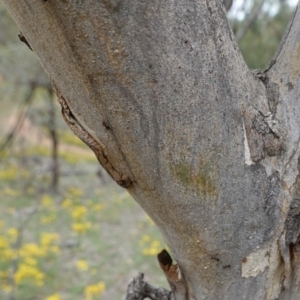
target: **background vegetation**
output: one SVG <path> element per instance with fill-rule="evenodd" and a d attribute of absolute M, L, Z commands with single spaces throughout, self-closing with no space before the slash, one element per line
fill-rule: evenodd
<path fill-rule="evenodd" d="M 70 132 L 60 116 L 60 109 L 51 91 L 48 79 L 42 70 L 34 54 L 18 37 L 19 32 L 0 1 L 0 182 L 0 299 L 16 300 L 123 299 L 128 281 L 139 272 L 145 272 L 150 283 L 167 287 L 165 279 L 157 264 L 155 256 L 165 245 L 153 223 L 126 192 L 115 185 L 100 167 L 91 151 Z M 240 40 L 241 50 L 249 66 L 256 69 L 266 67 L 277 47 L 292 12 L 292 7 L 285 1 L 274 0 L 265 2 Z M 239 32 L 245 25 L 251 13 L 259 5 L 260 1 L 237 1 L 229 13 L 230 22 L 235 33 Z"/>

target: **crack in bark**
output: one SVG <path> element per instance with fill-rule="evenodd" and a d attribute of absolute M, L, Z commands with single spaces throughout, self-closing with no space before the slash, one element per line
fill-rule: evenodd
<path fill-rule="evenodd" d="M 116 170 L 104 152 L 103 146 L 98 143 L 79 123 L 76 119 L 69 107 L 65 99 L 62 95 L 53 81 L 52 82 L 52 86 L 55 93 L 62 108 L 62 115 L 65 121 L 75 135 L 79 138 L 92 149 L 101 165 L 104 167 L 109 174 L 116 182 L 120 186 L 127 189 L 132 186 L 133 182 L 129 178 L 129 177 Z"/>
<path fill-rule="evenodd" d="M 286 234 L 285 241 L 287 245 L 294 244 L 298 242 L 300 234 L 300 174 L 298 173 L 295 182 L 291 188 L 292 195 L 292 201 L 290 205 L 290 208 L 286 221 L 285 220 Z M 299 173 L 300 171 L 300 156 L 298 159 L 298 171 Z"/>

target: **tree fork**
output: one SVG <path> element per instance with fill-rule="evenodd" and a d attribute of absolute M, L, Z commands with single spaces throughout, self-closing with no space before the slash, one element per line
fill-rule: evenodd
<path fill-rule="evenodd" d="M 299 299 L 298 226 L 298 167 L 300 134 L 299 81 L 300 60 L 299 56 L 300 14 L 297 8 L 276 56 L 267 71 L 253 74 L 245 64 L 227 20 L 222 1 L 212 0 L 151 1 L 125 0 L 118 3 L 106 1 L 40 0 L 3 0 L 49 76 L 55 83 L 71 114 L 64 114 L 69 125 L 81 128 L 101 147 L 103 155 L 119 174 L 132 182 L 128 191 L 155 222 L 163 235 L 186 283 L 186 300 L 215 299 Z"/>

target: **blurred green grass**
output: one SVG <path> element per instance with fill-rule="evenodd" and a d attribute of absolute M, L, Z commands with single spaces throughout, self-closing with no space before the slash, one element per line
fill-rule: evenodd
<path fill-rule="evenodd" d="M 30 145 L 21 151 L 16 147 L 4 152 L 0 156 L 0 299 L 33 300 L 61 300 L 124 299 L 128 282 L 139 272 L 145 273 L 147 280 L 153 284 L 167 287 L 165 279 L 157 264 L 156 255 L 165 245 L 153 223 L 124 189 L 119 188 L 112 182 L 105 183 L 95 174 L 100 170 L 96 159 L 89 155 L 85 157 L 74 152 L 62 151 L 59 158 L 62 173 L 67 173 L 60 177 L 59 191 L 55 193 L 50 190 L 51 173 L 45 166 L 49 165 L 50 152 L 47 147 Z M 72 161 L 66 157 L 70 154 L 75 157 Z M 64 141 L 64 146 L 68 145 L 68 139 Z"/>

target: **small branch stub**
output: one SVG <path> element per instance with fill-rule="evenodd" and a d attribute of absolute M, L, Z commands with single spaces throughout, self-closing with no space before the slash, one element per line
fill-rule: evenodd
<path fill-rule="evenodd" d="M 161 287 L 157 288 L 154 287 L 144 281 L 144 275 L 143 273 L 139 273 L 137 277 L 136 277 L 129 283 L 125 300 L 141 300 L 145 299 L 160 300 L 174 300 L 172 292 L 165 289 Z"/>
<path fill-rule="evenodd" d="M 177 264 L 173 264 L 173 261 L 169 253 L 164 249 L 157 255 L 158 262 L 166 277 L 171 288 L 171 292 L 161 287 L 156 288 L 144 281 L 144 274 L 140 273 L 129 283 L 125 300 L 141 300 L 145 299 L 160 300 L 183 300 L 190 299 L 187 296 L 186 282 L 182 279 L 179 268 Z"/>
<path fill-rule="evenodd" d="M 30 45 L 25 37 L 22 32 L 19 32 L 18 36 L 20 40 L 21 41 L 26 44 L 31 51 L 33 51 L 32 47 Z"/>
<path fill-rule="evenodd" d="M 174 300 L 184 300 L 188 299 L 187 297 L 187 293 L 186 282 L 183 280 L 178 264 L 173 264 L 173 261 L 170 255 L 167 251 L 168 250 L 163 249 L 157 256 L 158 261 L 160 266 L 164 273 L 168 281 L 174 296 Z"/>

